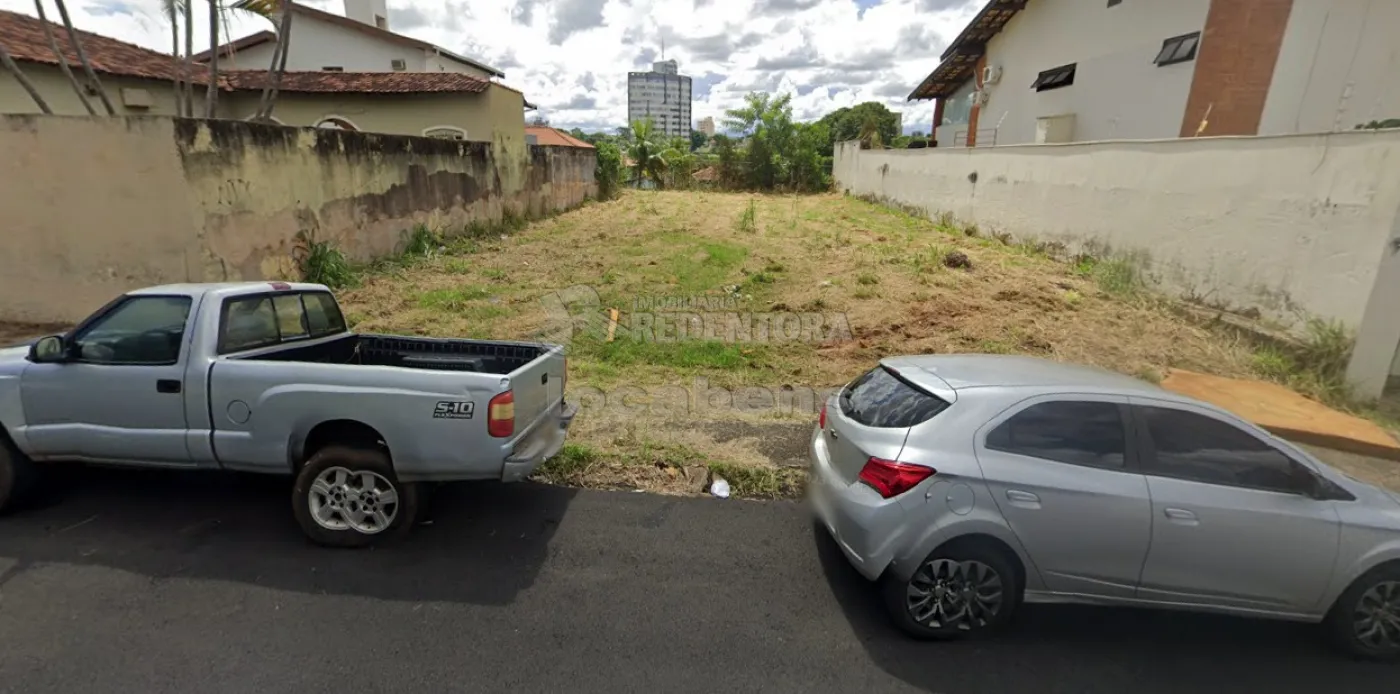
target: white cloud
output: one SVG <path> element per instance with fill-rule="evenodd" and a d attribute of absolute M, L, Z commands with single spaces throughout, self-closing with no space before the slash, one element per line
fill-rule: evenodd
<path fill-rule="evenodd" d="M 981 0 L 585 0 L 389 0 L 392 29 L 491 62 L 506 71 L 504 82 L 522 90 L 556 126 L 609 129 L 625 124 L 627 71 L 646 68 L 665 42 L 665 57 L 678 59 L 682 73 L 697 79 L 693 118 L 717 117 L 736 105 L 750 88 L 793 91 L 793 108 L 798 119 L 815 119 L 836 108 L 875 99 L 904 114 L 906 129 L 925 129 L 932 116 L 933 102 L 904 102 L 904 98 L 938 62 L 938 54 L 980 7 Z M 80 28 L 168 52 L 172 40 L 159 3 L 148 0 L 68 0 L 70 12 Z M 235 37 L 271 27 L 265 19 L 235 15 L 230 30 Z M 207 48 L 207 5 L 195 2 L 196 50 Z M 0 8 L 33 14 L 32 0 L 0 0 Z M 344 12 L 340 0 L 311 0 L 305 4 L 336 13 Z M 703 76 L 708 92 L 697 84 Z"/>

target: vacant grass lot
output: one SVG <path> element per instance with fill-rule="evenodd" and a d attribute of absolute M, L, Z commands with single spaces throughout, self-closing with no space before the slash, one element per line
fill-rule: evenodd
<path fill-rule="evenodd" d="M 585 405 L 565 451 L 539 475 L 553 482 L 682 493 L 698 493 L 715 474 L 728 479 L 740 495 L 766 497 L 793 495 L 800 487 L 807 438 L 825 389 L 844 383 L 886 355 L 940 352 L 1018 353 L 1092 364 L 1155 381 L 1171 366 L 1231 376 L 1259 375 L 1260 359 L 1248 342 L 1183 318 L 1170 304 L 1140 292 L 1131 265 L 1090 258 L 1056 260 L 1043 248 L 836 195 L 790 197 L 694 192 L 631 192 L 622 198 L 528 225 L 517 233 L 448 238 L 442 249 L 410 263 L 384 263 L 341 297 L 357 330 L 506 339 L 561 338 L 560 306 L 590 317 L 591 330 L 571 332 L 569 396 Z M 701 307 L 675 308 L 664 297 L 696 297 Z M 608 308 L 619 311 L 613 341 L 606 340 Z M 770 315 L 793 315 L 761 328 Z M 719 314 L 687 319 L 683 313 Z"/>

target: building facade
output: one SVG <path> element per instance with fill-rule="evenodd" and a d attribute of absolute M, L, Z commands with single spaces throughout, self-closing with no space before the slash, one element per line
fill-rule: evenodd
<path fill-rule="evenodd" d="M 715 122 L 713 117 L 707 117 L 699 120 L 697 129 L 707 136 L 712 137 L 715 135 L 716 129 Z"/>
<path fill-rule="evenodd" d="M 1400 117 L 1400 51 L 1394 50 L 1394 28 L 1400 25 L 1400 1 L 1379 0 L 991 0 L 944 52 L 941 63 L 910 95 L 910 100 L 937 98 L 934 122 L 937 147 L 1227 135 L 1279 134 L 1343 130 Z"/>
<path fill-rule="evenodd" d="M 417 39 L 392 32 L 389 28 L 386 0 L 344 0 L 345 16 L 338 15 L 302 5 L 292 5 L 296 14 L 287 61 L 287 70 L 343 72 L 455 72 L 486 80 L 505 76 L 501 71 L 481 61 Z M 223 68 L 242 69 L 267 69 L 276 45 L 276 35 L 271 31 L 262 31 L 220 46 L 220 63 Z M 212 52 L 206 51 L 195 56 L 197 62 L 208 62 Z"/>
<path fill-rule="evenodd" d="M 692 84 L 689 76 L 679 74 L 678 65 L 675 60 L 654 62 L 652 70 L 647 72 L 628 72 L 628 118 L 629 124 L 650 118 L 657 131 L 668 137 L 688 137 L 691 131 Z"/>

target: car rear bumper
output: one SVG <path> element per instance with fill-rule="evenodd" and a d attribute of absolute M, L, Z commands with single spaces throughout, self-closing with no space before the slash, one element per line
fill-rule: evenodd
<path fill-rule="evenodd" d="M 890 563 L 903 533 L 906 513 L 895 499 L 886 500 L 864 483 L 847 483 L 833 467 L 823 431 L 818 427 L 813 433 L 810 444 L 811 478 L 808 487 L 810 501 L 816 515 L 830 533 L 847 558 L 862 575 L 871 580 L 878 578 Z"/>
<path fill-rule="evenodd" d="M 530 475 L 541 463 L 557 454 L 565 442 L 567 430 L 579 409 L 578 403 L 564 403 L 553 422 L 546 421 L 536 428 L 523 440 L 517 443 L 510 456 L 506 458 L 502 472 L 501 480 L 507 482 L 521 481 Z"/>

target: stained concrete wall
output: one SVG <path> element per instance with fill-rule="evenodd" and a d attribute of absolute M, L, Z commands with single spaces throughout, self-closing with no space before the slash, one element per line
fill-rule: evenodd
<path fill-rule="evenodd" d="M 1400 259 L 1395 254 L 1400 228 L 1400 131 L 1368 131 L 1270 137 L 1208 138 L 964 149 L 860 150 L 853 142 L 839 145 L 833 170 L 839 187 L 851 193 L 875 196 L 936 212 L 945 211 L 987 229 L 1004 230 L 1016 236 L 1059 240 L 1072 247 L 1097 246 L 1134 258 L 1160 289 L 1235 310 L 1256 310 L 1265 317 L 1296 326 L 1305 315 L 1335 319 L 1358 331 L 1357 355 L 1367 363 L 1352 370 L 1364 393 L 1383 383 L 1400 336 Z"/>
<path fill-rule="evenodd" d="M 124 290 L 160 283 L 286 278 L 294 275 L 293 251 L 299 233 L 335 242 L 354 259 L 367 259 L 397 250 L 407 230 L 420 223 L 452 232 L 473 221 L 498 220 L 505 211 L 536 215 L 567 209 L 596 194 L 593 151 L 469 142 L 221 121 L 195 121 L 164 118 L 78 118 L 3 115 L 0 124 L 0 207 L 5 211 L 5 253 L 0 255 L 0 320 L 39 323 L 76 321 Z"/>

